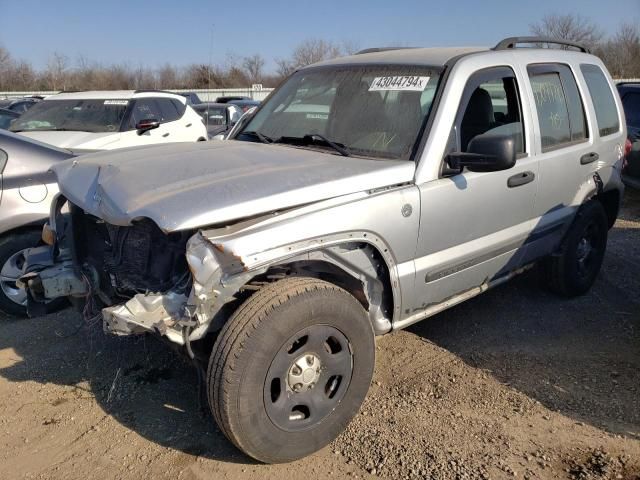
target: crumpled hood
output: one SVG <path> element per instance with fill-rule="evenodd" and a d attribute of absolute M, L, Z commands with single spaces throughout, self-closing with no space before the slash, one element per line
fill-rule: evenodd
<path fill-rule="evenodd" d="M 367 160 L 290 147 L 235 141 L 180 143 L 146 147 L 137 147 L 87 155 L 53 166 L 62 192 L 70 201 L 111 224 L 128 225 L 133 219 L 150 218 L 165 232 L 208 226 L 343 195 L 411 181 L 414 174 L 415 164 L 409 161 Z"/>
<path fill-rule="evenodd" d="M 19 132 L 19 134 L 60 148 L 97 150 L 102 149 L 117 148 L 120 138 L 120 132 L 102 132 L 98 133 L 77 131 L 49 131 L 43 130 L 41 131 L 29 131 Z"/>

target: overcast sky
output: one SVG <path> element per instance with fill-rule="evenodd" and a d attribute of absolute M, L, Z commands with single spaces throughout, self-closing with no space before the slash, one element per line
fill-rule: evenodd
<path fill-rule="evenodd" d="M 273 59 L 287 57 L 296 44 L 310 37 L 354 44 L 360 48 L 389 45 L 420 46 L 464 45 L 493 45 L 503 37 L 529 34 L 529 25 L 548 13 L 578 13 L 593 20 L 607 33 L 611 34 L 622 21 L 640 23 L 640 0 L 538 0 L 530 1 L 451 0 L 434 2 L 423 0 L 338 0 L 255 1 L 155 0 L 106 1 L 102 0 L 0 0 L 0 42 L 14 57 L 28 60 L 37 68 L 43 68 L 53 51 L 65 54 L 73 65 L 80 55 L 103 64 L 124 63 L 155 68 L 167 62 L 179 66 L 195 63 L 223 63 L 230 53 L 240 57 L 260 52 L 265 58 L 269 69 L 273 68 Z"/>

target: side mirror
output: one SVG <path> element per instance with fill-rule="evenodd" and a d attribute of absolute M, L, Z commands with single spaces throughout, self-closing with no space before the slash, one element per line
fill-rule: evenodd
<path fill-rule="evenodd" d="M 450 167 L 454 169 L 461 169 L 465 167 L 469 170 L 475 172 L 485 172 L 506 170 L 511 168 L 515 165 L 516 159 L 516 147 L 514 137 L 505 135 L 488 135 L 485 134 L 474 137 L 468 144 L 467 152 L 458 152 L 450 153 L 447 157 L 447 161 Z"/>
<path fill-rule="evenodd" d="M 146 132 L 150 130 L 158 128 L 160 125 L 159 121 L 155 119 L 144 119 L 136 124 L 136 129 L 139 136 Z"/>

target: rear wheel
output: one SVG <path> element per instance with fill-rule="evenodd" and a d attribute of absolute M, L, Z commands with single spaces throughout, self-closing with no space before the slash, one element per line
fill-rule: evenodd
<path fill-rule="evenodd" d="M 342 431 L 357 412 L 367 393 L 373 372 L 375 348 L 374 336 L 366 311 L 353 296 L 333 284 L 312 278 L 299 277 L 281 280 L 265 287 L 248 299 L 235 313 L 222 330 L 213 349 L 207 375 L 210 407 L 218 424 L 227 437 L 240 449 L 255 459 L 268 463 L 288 462 L 315 452 L 330 442 Z"/>
<path fill-rule="evenodd" d="M 26 317 L 27 313 L 26 308 L 27 296 L 25 291 L 17 287 L 16 282 L 23 272 L 23 266 L 28 249 L 37 246 L 40 239 L 40 233 L 36 230 L 10 234 L 0 239 L 0 310 L 13 316 Z M 63 298 L 47 303 L 47 312 L 55 311 L 67 304 Z"/>
<path fill-rule="evenodd" d="M 606 249 L 608 226 L 606 214 L 601 204 L 597 201 L 591 201 L 581 207 L 563 242 L 559 253 L 551 257 L 547 262 L 547 273 L 549 284 L 552 290 L 562 295 L 570 297 L 586 293 L 592 286 L 600 270 Z"/>

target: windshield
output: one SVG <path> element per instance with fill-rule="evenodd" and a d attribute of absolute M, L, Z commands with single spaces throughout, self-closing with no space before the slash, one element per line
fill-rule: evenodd
<path fill-rule="evenodd" d="M 128 100 L 46 100 L 38 103 L 28 110 L 11 125 L 11 131 L 31 131 L 54 130 L 100 132 L 115 132 L 120 130 L 121 123 L 128 105 Z"/>
<path fill-rule="evenodd" d="M 239 140 L 287 143 L 314 148 L 322 146 L 342 154 L 391 159 L 410 159 L 422 127 L 430 111 L 433 98 L 438 83 L 440 70 L 431 67 L 391 66 L 356 66 L 323 68 L 303 70 L 293 75 L 275 92 L 235 138 Z M 337 144 L 343 151 L 336 149 Z"/>

